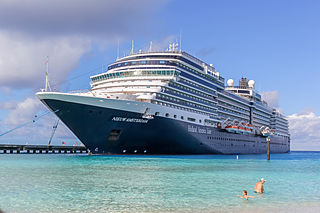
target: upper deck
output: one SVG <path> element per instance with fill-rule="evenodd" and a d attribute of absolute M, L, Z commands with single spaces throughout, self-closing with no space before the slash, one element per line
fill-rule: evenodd
<path fill-rule="evenodd" d="M 117 60 L 113 63 L 108 66 L 106 72 L 96 75 L 90 77 L 94 83 L 104 79 L 109 78 L 109 76 L 104 76 L 108 73 L 112 73 L 120 71 L 132 71 L 138 69 L 167 68 L 169 67 L 174 68 L 187 66 L 192 68 L 192 71 L 196 74 L 205 78 L 209 80 L 218 82 L 220 85 L 224 85 L 225 79 L 217 72 L 213 66 L 206 63 L 196 58 L 185 52 L 179 51 L 164 51 L 160 52 L 144 52 L 132 54 L 128 56 L 121 58 Z M 111 78 L 116 76 L 110 75 Z"/>

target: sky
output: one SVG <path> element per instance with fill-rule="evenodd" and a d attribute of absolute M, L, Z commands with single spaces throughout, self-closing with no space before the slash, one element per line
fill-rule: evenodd
<path fill-rule="evenodd" d="M 242 77 L 255 80 L 255 87 L 269 104 L 283 112 L 289 119 L 292 150 L 320 150 L 320 96 L 318 92 L 318 83 L 320 79 L 320 30 L 319 26 L 320 14 L 320 2 L 315 0 L 241 0 L 199 0 L 195 1 L 185 0 L 128 0 L 46 0 L 1 0 L 0 5 L 0 135 L 11 129 L 33 120 L 35 115 L 40 115 L 48 111 L 34 94 L 44 88 L 46 59 L 49 55 L 49 78 L 51 87 L 63 91 L 90 89 L 90 76 L 102 72 L 106 66 L 116 60 L 119 42 L 119 57 L 127 55 L 131 48 L 131 41 L 134 40 L 135 51 L 147 49 L 151 40 L 154 49 L 165 50 L 169 43 L 179 41 L 181 36 L 181 49 L 214 66 L 226 80 L 232 78 L 236 82 Z M 48 143 L 56 117 L 50 113 L 38 120 L 0 137 L 0 143 L 37 143 L 44 144 Z M 52 143 L 61 144 L 61 140 L 71 144 L 79 141 L 64 125 L 60 123 Z"/>

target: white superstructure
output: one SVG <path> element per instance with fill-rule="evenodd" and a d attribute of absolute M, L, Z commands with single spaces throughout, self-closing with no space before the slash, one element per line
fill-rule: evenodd
<path fill-rule="evenodd" d="M 250 122 L 257 129 L 264 127 L 268 127 L 278 132 L 277 133 L 288 137 L 288 125 L 286 119 L 272 108 L 268 107 L 266 103 L 261 99 L 261 95 L 254 88 L 255 81 L 242 78 L 239 83 L 239 86 L 234 86 L 234 81 L 229 79 L 225 88 L 224 84 L 224 80 L 211 64 L 209 65 L 184 52 L 178 51 L 167 51 L 163 52 L 150 52 L 133 54 L 117 60 L 113 64 L 109 65 L 107 72 L 92 76 L 91 79 L 92 93 L 100 97 L 114 99 L 127 100 L 150 103 L 164 106 L 163 116 L 179 119 L 183 117 L 184 111 L 193 114 L 192 121 L 205 125 L 216 125 L 228 119 L 249 124 Z M 181 111 L 181 113 L 171 114 L 165 113 L 171 111 Z M 157 113 L 161 116 L 160 112 Z"/>

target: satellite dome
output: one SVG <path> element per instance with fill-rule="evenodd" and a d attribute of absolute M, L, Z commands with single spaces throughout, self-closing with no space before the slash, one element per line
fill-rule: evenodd
<path fill-rule="evenodd" d="M 234 85 L 234 80 L 233 79 L 229 79 L 227 82 L 228 86 L 230 86 L 230 87 Z"/>
<path fill-rule="evenodd" d="M 248 86 L 251 88 L 254 88 L 255 81 L 253 80 L 249 80 L 248 82 Z"/>

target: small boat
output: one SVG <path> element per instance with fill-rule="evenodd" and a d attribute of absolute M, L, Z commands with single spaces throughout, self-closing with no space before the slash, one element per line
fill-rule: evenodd
<path fill-rule="evenodd" d="M 234 125 L 229 125 L 225 127 L 225 130 L 229 132 L 235 133 L 239 133 L 239 131 L 238 126 Z"/>

